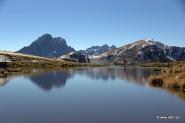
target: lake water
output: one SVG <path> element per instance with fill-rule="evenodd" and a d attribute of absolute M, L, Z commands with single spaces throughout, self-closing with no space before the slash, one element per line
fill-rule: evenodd
<path fill-rule="evenodd" d="M 112 67 L 104 67 L 94 68 L 84 68 L 66 69 L 57 71 L 41 72 L 34 70 L 32 74 L 22 75 L 8 75 L 0 78 L 0 123 L 185 123 L 185 100 L 182 95 L 165 89 L 151 87 L 148 82 L 148 78 L 150 75 L 157 74 L 151 69 L 147 68 L 134 68 Z M 169 117 L 166 120 L 165 117 Z"/>

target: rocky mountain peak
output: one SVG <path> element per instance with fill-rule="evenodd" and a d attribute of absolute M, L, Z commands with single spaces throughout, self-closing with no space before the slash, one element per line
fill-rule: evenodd
<path fill-rule="evenodd" d="M 52 39 L 52 35 L 50 34 L 45 34 L 41 36 L 36 40 L 48 40 Z"/>
<path fill-rule="evenodd" d="M 105 44 L 101 46 L 93 46 L 89 48 L 87 48 L 84 52 L 85 54 L 90 55 L 98 55 L 102 53 L 107 52 L 116 48 L 116 46 L 114 45 L 110 46 L 110 47 L 106 44 Z"/>
<path fill-rule="evenodd" d="M 116 46 L 115 45 L 111 45 L 110 49 L 111 48 L 112 49 L 116 49 Z"/>
<path fill-rule="evenodd" d="M 43 35 L 37 39 L 32 43 L 31 44 L 30 46 L 25 47 L 18 51 L 20 53 L 34 55 L 38 56 L 51 57 L 57 57 L 73 51 L 75 51 L 72 47 L 68 46 L 65 39 L 61 37 L 52 37 L 52 35 L 50 34 L 45 34 Z"/>

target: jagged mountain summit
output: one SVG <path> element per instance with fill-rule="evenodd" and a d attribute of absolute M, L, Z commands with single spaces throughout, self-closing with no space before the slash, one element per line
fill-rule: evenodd
<path fill-rule="evenodd" d="M 72 52 L 61 56 L 57 59 L 60 59 L 68 61 L 72 61 L 86 63 L 90 63 L 90 62 L 89 58 L 95 56 L 96 56 L 103 53 L 110 51 L 114 49 L 115 49 L 117 48 L 113 45 L 109 47 L 109 46 L 105 44 L 106 45 L 98 46 L 93 46 L 89 48 L 85 49 L 87 50 L 83 50 Z"/>
<path fill-rule="evenodd" d="M 29 46 L 23 48 L 18 51 L 17 52 L 25 54 L 27 54 L 39 56 L 48 57 L 58 57 L 67 53 L 69 53 L 74 51 L 76 50 L 71 47 L 67 45 L 66 40 L 60 37 L 53 38 L 51 35 L 52 34 L 44 34 L 44 35 L 40 37 Z"/>
<path fill-rule="evenodd" d="M 158 41 L 156 41 L 152 39 L 148 39 L 146 40 L 140 40 L 130 44 L 128 44 L 122 47 L 118 48 L 115 49 L 90 58 L 91 62 L 96 63 L 105 63 L 124 64 L 125 62 L 125 61 L 129 64 L 147 63 L 152 62 L 164 62 L 180 60 L 185 60 L 185 48 L 178 47 L 172 46 L 168 46 Z"/>
<path fill-rule="evenodd" d="M 93 46 L 89 48 L 88 48 L 85 50 L 83 52 L 88 55 L 92 56 L 93 55 L 97 55 L 107 52 L 111 50 L 116 49 L 116 46 L 114 45 L 110 46 L 110 47 L 106 44 L 105 44 L 101 46 Z"/>

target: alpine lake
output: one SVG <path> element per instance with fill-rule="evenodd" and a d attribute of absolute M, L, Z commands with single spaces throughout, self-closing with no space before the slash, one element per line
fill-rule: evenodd
<path fill-rule="evenodd" d="M 151 68 L 118 67 L 113 66 L 111 67 L 86 67 L 68 68 L 57 70 L 46 70 L 34 69 L 27 73 L 6 75 L 0 76 L 0 123 L 185 123 L 185 92 L 181 92 L 163 88 L 152 86 L 150 83 L 150 76 L 161 74 L 159 71 L 155 71 Z"/>

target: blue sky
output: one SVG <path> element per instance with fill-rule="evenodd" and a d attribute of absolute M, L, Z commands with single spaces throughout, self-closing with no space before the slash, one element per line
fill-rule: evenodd
<path fill-rule="evenodd" d="M 46 33 L 51 33 L 55 37 L 62 37 L 66 39 L 68 44 L 76 49 L 84 49 L 94 45 L 101 45 L 106 44 L 110 45 L 114 44 L 119 47 L 137 40 L 151 38 L 158 40 L 168 45 L 185 46 L 185 10 L 183 0 L 0 0 L 0 50 L 15 51 L 29 44 L 40 36 Z"/>

